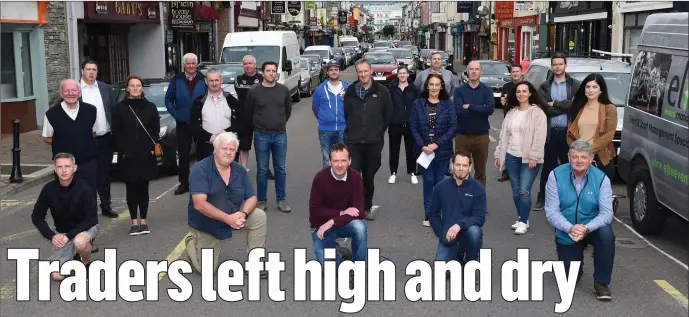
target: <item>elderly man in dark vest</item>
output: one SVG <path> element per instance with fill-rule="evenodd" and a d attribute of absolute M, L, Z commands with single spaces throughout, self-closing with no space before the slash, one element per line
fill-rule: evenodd
<path fill-rule="evenodd" d="M 99 129 L 97 121 L 97 107 L 80 100 L 81 92 L 79 82 L 69 79 L 63 81 L 60 86 L 60 93 L 62 101 L 46 111 L 44 118 L 43 135 L 45 143 L 50 144 L 52 148 L 53 157 L 59 153 L 71 153 L 75 158 L 75 162 L 78 167 L 77 175 L 84 179 L 96 197 L 97 193 L 97 150 L 95 136 Z"/>

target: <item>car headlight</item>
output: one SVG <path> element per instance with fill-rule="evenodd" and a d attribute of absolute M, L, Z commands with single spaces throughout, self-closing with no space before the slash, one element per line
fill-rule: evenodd
<path fill-rule="evenodd" d="M 393 74 L 397 74 L 397 69 L 393 69 L 391 73 Z"/>
<path fill-rule="evenodd" d="M 163 126 L 165 127 L 161 127 L 159 133 L 159 138 L 163 138 L 165 135 L 167 131 L 167 126 Z"/>

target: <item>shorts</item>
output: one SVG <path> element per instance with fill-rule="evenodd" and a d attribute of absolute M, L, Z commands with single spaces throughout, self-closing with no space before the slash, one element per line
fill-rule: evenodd
<path fill-rule="evenodd" d="M 53 252 L 53 253 L 49 258 L 50 261 L 55 261 L 55 260 L 59 261 L 60 265 L 62 265 L 66 262 L 72 260 L 76 254 L 76 249 L 72 239 L 66 243 L 64 247 L 58 250 Z M 84 232 L 89 236 L 89 240 L 92 241 L 96 236 L 98 232 L 98 225 L 96 225 Z"/>

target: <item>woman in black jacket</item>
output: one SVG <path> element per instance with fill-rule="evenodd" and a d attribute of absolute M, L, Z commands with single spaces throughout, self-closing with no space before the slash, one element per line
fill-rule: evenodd
<path fill-rule="evenodd" d="M 412 184 L 418 184 L 418 180 L 416 174 L 417 170 L 414 147 L 414 142 L 410 130 L 409 123 L 412 106 L 415 100 L 420 95 L 416 85 L 408 83 L 409 71 L 406 65 L 400 65 L 397 70 L 397 74 L 398 80 L 390 84 L 389 89 L 394 109 L 391 121 L 388 128 L 389 138 L 389 163 L 391 175 L 387 183 L 394 184 L 396 181 L 396 174 L 398 169 L 400 149 L 400 143 L 404 137 L 405 157 L 407 173 L 411 175 L 411 180 Z"/>
<path fill-rule="evenodd" d="M 126 184 L 126 199 L 132 221 L 132 225 L 130 229 L 130 235 L 137 235 L 150 233 L 146 218 L 149 204 L 149 181 L 157 176 L 157 160 L 155 156 L 155 146 L 159 141 L 160 119 L 156 106 L 144 97 L 142 80 L 136 76 L 130 76 L 127 80 L 125 99 L 116 105 L 112 117 L 112 132 L 116 140 L 118 153 L 121 159 L 122 172 L 121 176 Z"/>

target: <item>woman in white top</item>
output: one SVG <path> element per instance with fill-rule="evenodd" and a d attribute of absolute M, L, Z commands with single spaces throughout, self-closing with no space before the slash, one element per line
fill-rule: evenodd
<path fill-rule="evenodd" d="M 506 169 L 509 175 L 512 188 L 514 202 L 517 209 L 518 219 L 512 226 L 516 234 L 525 234 L 529 225 L 529 218 L 531 207 L 531 189 L 543 161 L 545 141 L 547 134 L 547 126 L 546 105 L 532 84 L 528 82 L 521 82 L 507 95 L 506 115 L 501 128 L 499 141 L 495 153 L 495 167 L 502 171 Z"/>

